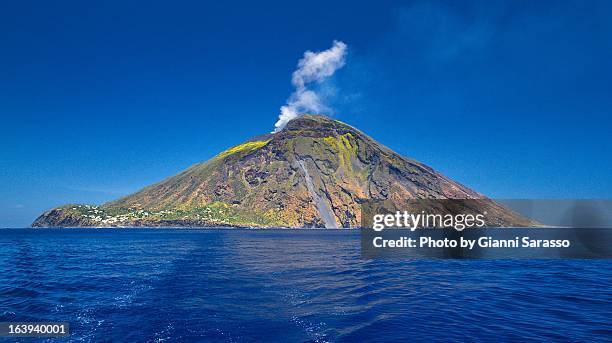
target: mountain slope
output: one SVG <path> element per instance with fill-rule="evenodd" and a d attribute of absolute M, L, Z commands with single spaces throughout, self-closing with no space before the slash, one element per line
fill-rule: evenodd
<path fill-rule="evenodd" d="M 176 175 L 133 194 L 101 206 L 69 205 L 51 210 L 41 215 L 32 226 L 213 226 L 217 225 L 271 227 L 353 227 L 361 225 L 361 203 L 370 199 L 387 200 L 399 206 L 408 199 L 475 199 L 483 196 L 451 180 L 419 162 L 400 156 L 351 126 L 324 116 L 306 115 L 292 121 L 280 132 L 259 137 L 224 151 L 207 162 L 197 164 Z M 524 225 L 530 222 L 496 204 L 490 210 L 502 225 Z"/>

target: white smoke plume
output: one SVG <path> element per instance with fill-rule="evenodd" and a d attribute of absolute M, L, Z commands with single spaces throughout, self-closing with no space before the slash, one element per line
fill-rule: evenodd
<path fill-rule="evenodd" d="M 296 90 L 288 97 L 287 104 L 281 107 L 279 117 L 276 123 L 274 132 L 278 132 L 291 120 L 306 112 L 315 113 L 329 112 L 330 110 L 315 90 L 309 89 L 309 85 L 314 82 L 320 83 L 332 75 L 338 69 L 345 65 L 345 61 L 347 45 L 340 41 L 334 41 L 332 47 L 326 50 L 319 52 L 306 51 L 302 59 L 299 60 L 298 67 L 294 72 L 292 76 L 292 83 Z"/>

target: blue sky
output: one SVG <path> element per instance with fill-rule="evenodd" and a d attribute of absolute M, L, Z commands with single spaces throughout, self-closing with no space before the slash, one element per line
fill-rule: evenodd
<path fill-rule="evenodd" d="M 397 152 L 424 162 L 452 178 L 488 196 L 500 198 L 609 198 L 612 193 L 611 115 L 612 105 L 612 3 L 608 1 L 556 1 L 460 2 L 456 1 L 354 2 L 214 2 L 42 2 L 3 3 L 0 13 L 0 100 L 0 226 L 27 226 L 43 210 L 69 202 L 100 203 L 129 193 L 178 172 L 252 136 L 271 131 L 280 109 L 292 91 L 291 74 L 305 50 L 326 50 L 336 38 L 348 44 L 346 66 L 337 72 L 327 86 L 334 91 L 328 100 L 335 117 L 357 127 Z"/>

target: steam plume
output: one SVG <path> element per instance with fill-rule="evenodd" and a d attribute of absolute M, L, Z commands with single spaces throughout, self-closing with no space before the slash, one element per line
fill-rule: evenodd
<path fill-rule="evenodd" d="M 276 123 L 274 132 L 278 132 L 291 120 L 306 112 L 316 113 L 329 112 L 329 109 L 315 90 L 309 89 L 309 85 L 314 82 L 321 83 L 327 78 L 334 74 L 335 71 L 345 65 L 345 61 L 347 45 L 340 41 L 334 41 L 332 47 L 326 50 L 319 52 L 306 51 L 302 59 L 299 60 L 298 67 L 294 72 L 292 76 L 292 83 L 295 89 L 288 99 L 286 105 L 281 107 L 279 117 Z"/>

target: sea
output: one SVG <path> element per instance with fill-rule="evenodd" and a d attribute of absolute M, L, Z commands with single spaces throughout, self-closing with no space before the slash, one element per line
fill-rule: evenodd
<path fill-rule="evenodd" d="M 0 322 L 35 321 L 69 322 L 71 335 L 61 338 L 40 338 L 39 341 L 58 342 L 395 342 L 477 341 L 482 342 L 568 341 L 599 342 L 612 340 L 612 265 L 609 260 L 524 260 L 362 259 L 359 230 L 158 229 L 0 229 Z M 22 338 L 23 342 L 33 342 L 33 338 Z"/>

